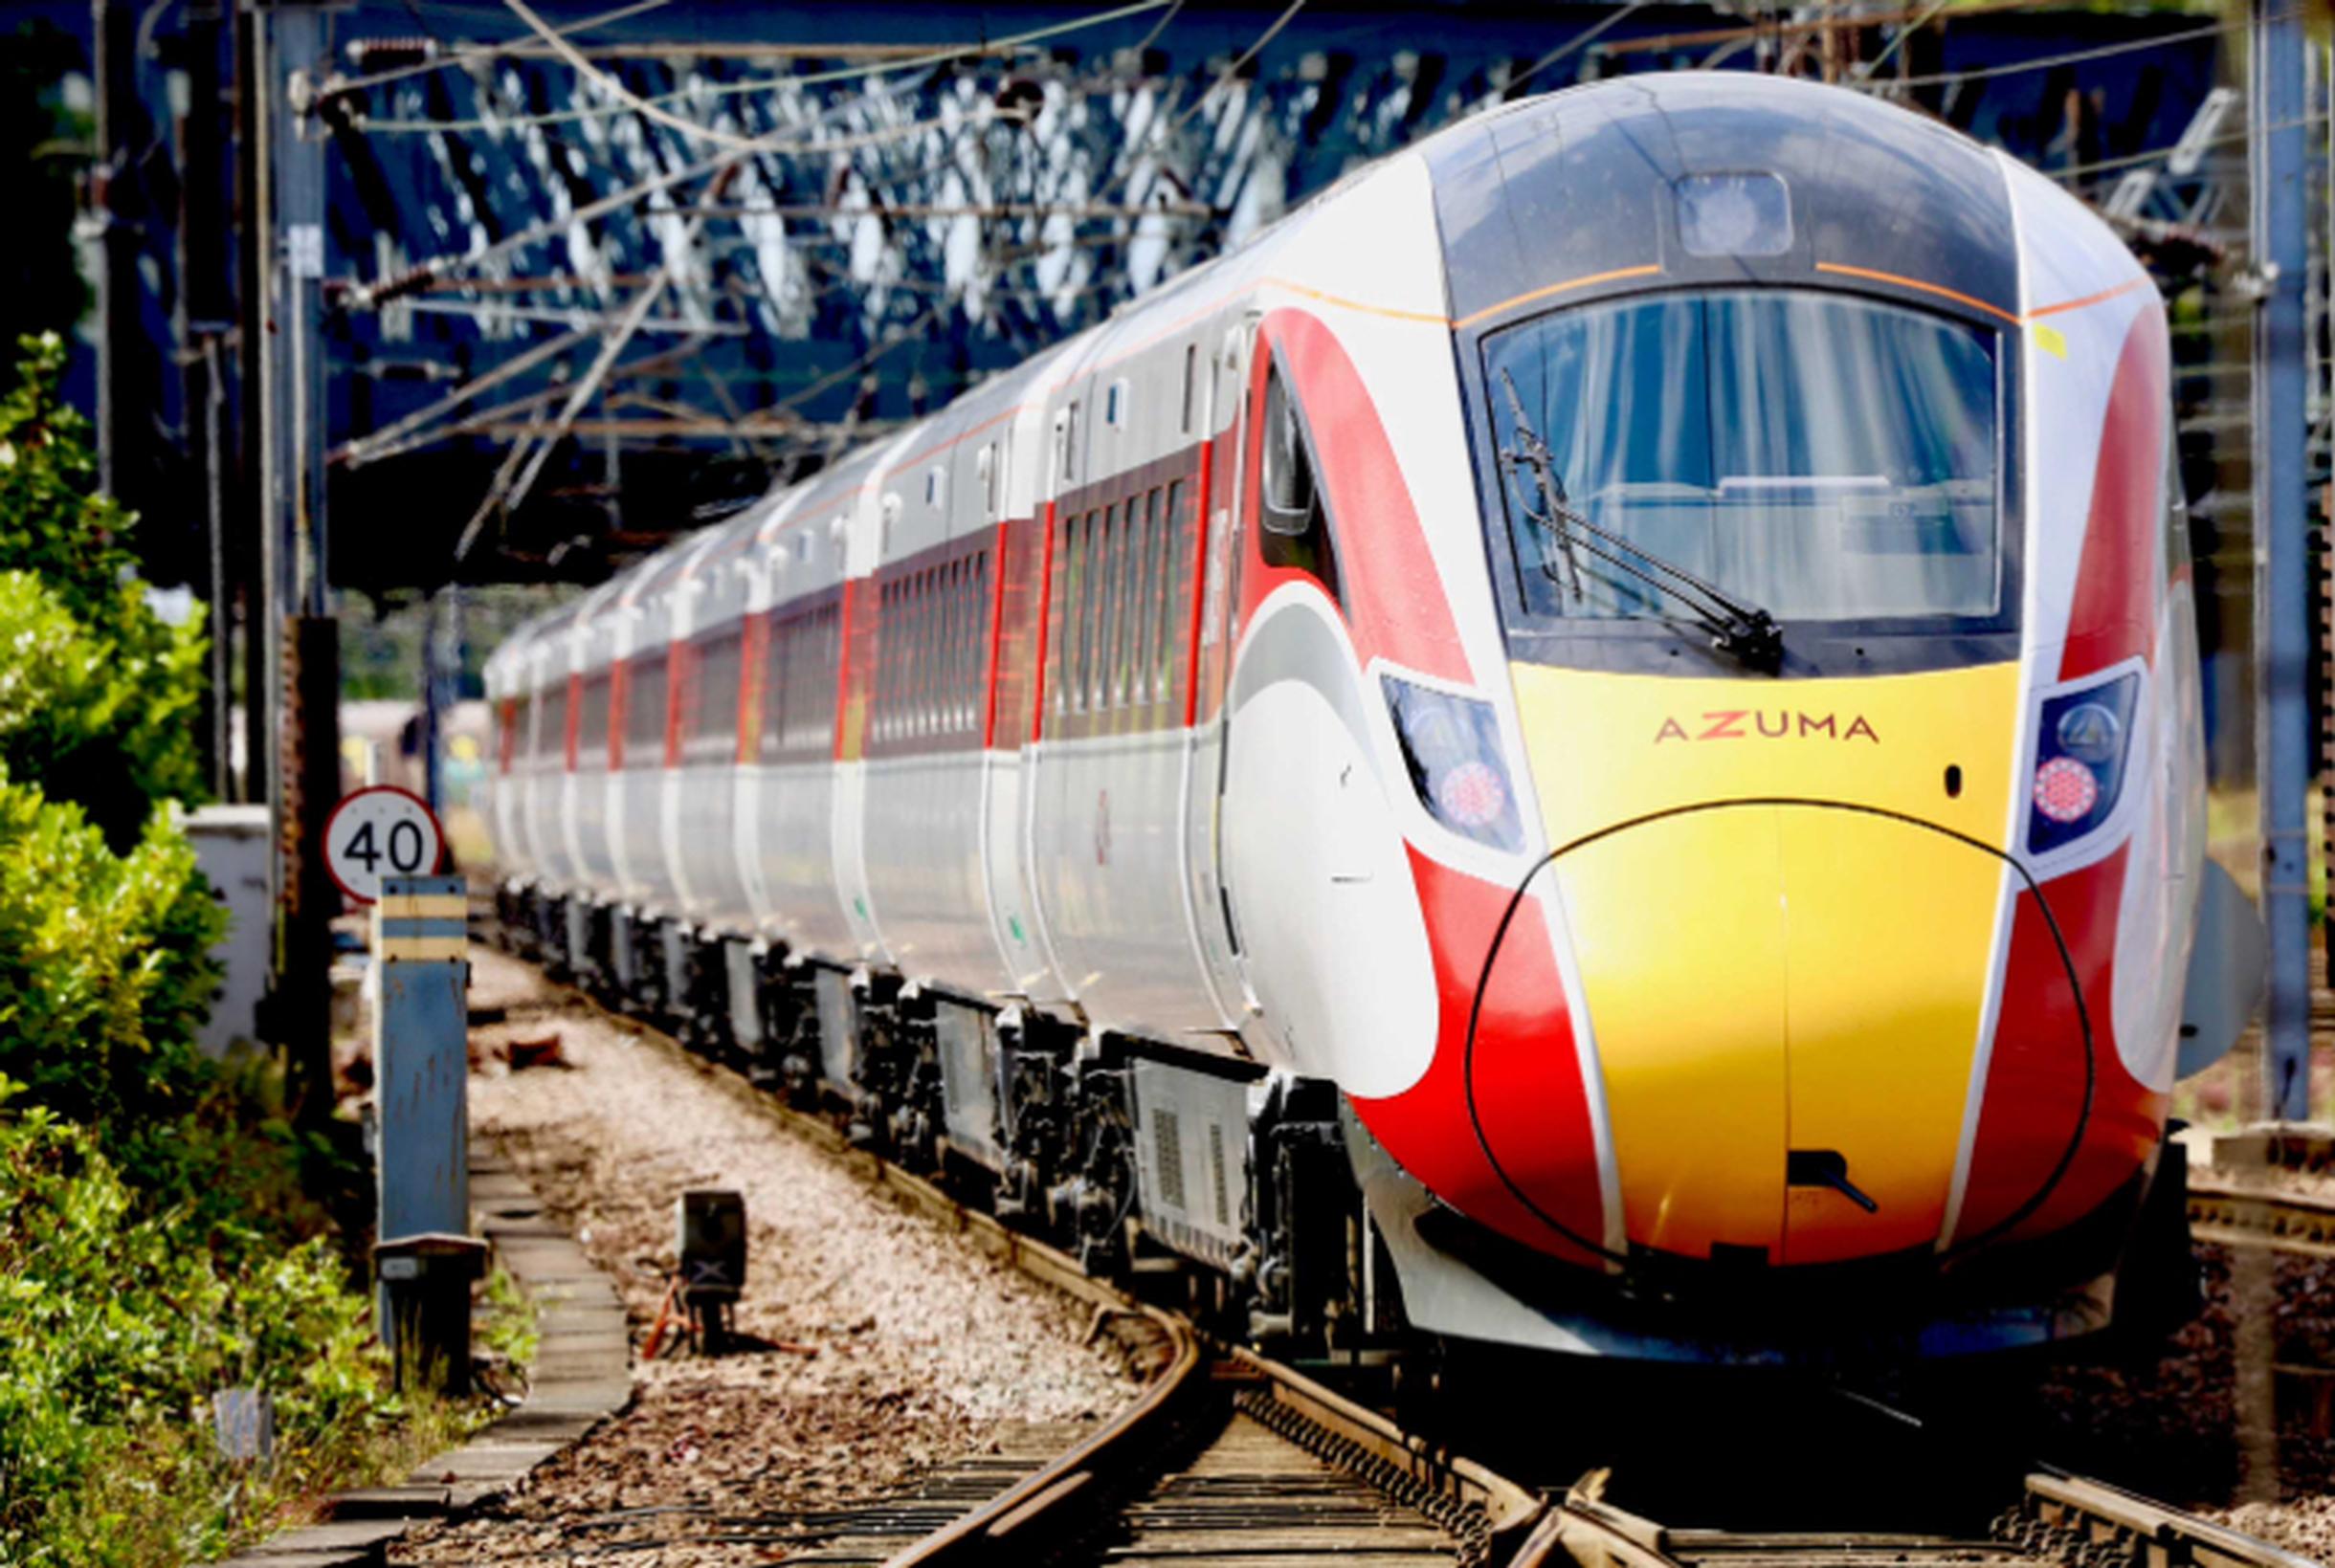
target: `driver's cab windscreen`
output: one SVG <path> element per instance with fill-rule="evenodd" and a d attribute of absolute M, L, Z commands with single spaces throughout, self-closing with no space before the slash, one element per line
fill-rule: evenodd
<path fill-rule="evenodd" d="M 1776 616 L 1782 623 L 1948 621 L 1967 629 L 2008 626 L 1998 487 L 1998 383 L 1993 335 L 1936 316 L 1840 295 L 1773 289 L 1657 295 L 1550 313 L 1492 335 L 1483 347 L 1494 447 L 1511 453 L 1519 445 L 1507 384 L 1550 451 L 1556 504 L 1612 539 L 1554 523 L 1533 467 L 1501 462 L 1507 539 L 1523 619 L 1657 617 L 1671 607 L 1657 591 L 1610 560 L 1628 541 Z"/>

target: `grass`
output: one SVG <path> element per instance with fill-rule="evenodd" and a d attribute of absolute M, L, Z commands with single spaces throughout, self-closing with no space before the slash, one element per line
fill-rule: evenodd
<path fill-rule="evenodd" d="M 402 1479 L 432 1457 L 464 1443 L 502 1413 L 502 1405 L 486 1394 L 455 1401 L 423 1390 L 398 1396 L 400 1421 L 383 1428 L 345 1431 L 307 1455 L 278 1455 L 268 1469 L 250 1470 L 239 1485 L 237 1516 L 230 1535 L 218 1541 L 219 1555 L 252 1544 L 277 1532 L 318 1521 L 334 1492 Z M 498 1264 L 482 1283 L 479 1312 L 474 1315 L 475 1348 L 523 1367 L 532 1364 L 541 1343 L 537 1305 Z M 170 1521 L 166 1501 L 133 1476 L 122 1475 L 91 1496 L 91 1508 L 154 1514 L 153 1552 L 131 1560 L 172 1561 L 172 1543 L 184 1543 L 189 1520 Z M 211 1455 L 207 1432 L 196 1431 L 202 1448 L 196 1458 L 208 1474 L 234 1469 Z"/>
<path fill-rule="evenodd" d="M 408 1395 L 396 1402 L 391 1420 L 351 1424 L 302 1448 L 280 1447 L 266 1461 L 243 1466 L 218 1456 L 206 1421 L 156 1423 L 138 1433 L 117 1462 L 104 1468 L 75 1497 L 63 1522 L 66 1538 L 105 1542 L 105 1560 L 126 1563 L 161 1563 L 217 1558 L 278 1533 L 320 1520 L 332 1493 L 403 1477 L 432 1456 L 464 1440 L 493 1413 L 482 1402 Z"/>
<path fill-rule="evenodd" d="M 477 1330 L 478 1348 L 523 1367 L 533 1364 L 539 1346 L 539 1321 L 535 1304 L 499 1264 L 485 1279 L 483 1296 L 487 1310 Z"/>

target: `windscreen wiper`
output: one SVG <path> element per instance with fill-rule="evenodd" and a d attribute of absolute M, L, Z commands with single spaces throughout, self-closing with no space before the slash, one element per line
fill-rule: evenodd
<path fill-rule="evenodd" d="M 1540 507 L 1524 506 L 1524 516 L 1555 542 L 1565 574 L 1562 578 L 1545 558 L 1543 567 L 1577 602 L 1585 596 L 1577 555 L 1587 554 L 1679 603 L 1711 638 L 1713 647 L 1752 667 L 1772 673 L 1781 666 L 1784 629 L 1766 608 L 1726 593 L 1692 572 L 1595 523 L 1568 504 L 1550 449 L 1529 420 L 1511 374 L 1504 367 L 1499 372 L 1513 418 L 1515 446 L 1500 449 L 1504 465 L 1531 470 Z"/>

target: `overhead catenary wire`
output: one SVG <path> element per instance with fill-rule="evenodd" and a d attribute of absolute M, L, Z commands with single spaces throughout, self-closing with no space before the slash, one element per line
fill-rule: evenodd
<path fill-rule="evenodd" d="M 524 35 L 515 35 L 509 40 L 459 46 L 427 59 L 331 82 L 332 92 L 351 94 L 458 65 L 505 56 L 517 46 L 526 43 Z M 674 0 L 634 0 L 631 3 L 563 26 L 558 31 L 567 38 L 670 5 Z"/>
<path fill-rule="evenodd" d="M 754 151 L 756 139 L 744 137 L 668 111 L 656 102 L 634 92 L 613 74 L 598 68 L 559 33 L 551 28 L 523 0 L 503 0 L 507 9 L 532 30 L 560 58 L 585 79 L 594 82 L 605 93 L 649 119 L 698 139 L 746 151 Z"/>
<path fill-rule="evenodd" d="M 372 442 L 355 461 L 376 462 L 493 428 L 523 436 L 523 446 L 550 431 L 552 442 L 574 419 L 556 423 L 534 417 L 519 431 L 508 431 L 508 422 L 565 397 L 580 410 L 576 390 L 588 390 L 593 378 L 589 373 L 574 389 L 563 383 L 419 430 L 428 421 L 411 416 L 401 422 L 395 438 Z M 939 306 L 927 305 L 913 319 L 843 365 L 748 416 L 740 414 L 735 421 L 745 434 L 765 437 L 775 433 L 774 421 L 836 385 L 864 374 L 882 359 L 912 341 L 939 315 Z M 700 346 L 693 343 L 675 346 L 628 364 L 595 366 L 603 383 L 657 373 Z M 506 460 L 507 475 L 500 472 L 473 526 L 479 525 L 498 495 L 509 490 L 502 509 L 515 509 L 525 493 L 517 486 L 517 465 Z M 433 405 L 424 414 L 447 412 L 484 387 L 477 384 Z M 594 334 L 572 334 L 542 347 L 572 347 Z M 656 290 L 653 287 L 642 296 L 653 302 Z M 726 387 L 717 391 L 727 402 Z"/>
<path fill-rule="evenodd" d="M 851 363 L 814 381 L 803 388 L 770 405 L 765 413 L 781 412 L 796 408 L 833 386 L 855 376 L 863 374 L 877 363 L 914 338 L 940 314 L 937 306 L 927 306 L 921 314 L 895 333 L 873 345 Z"/>
<path fill-rule="evenodd" d="M 1872 82 L 1860 80 L 1851 85 L 1872 92 L 1946 85 L 2083 63 L 2217 35 L 2244 32 L 2247 22 L 2209 23 L 2181 31 L 2124 40 L 2035 58 Z"/>
<path fill-rule="evenodd" d="M 1170 123 L 1169 132 L 1179 129 L 1200 111 L 1210 99 L 1231 83 L 1304 8 L 1309 0 L 1293 0 L 1240 55 L 1226 65 L 1201 96 Z"/>
<path fill-rule="evenodd" d="M 2040 171 L 2050 178 L 2062 181 L 2137 166 L 2168 157 L 2181 150 L 2181 144 L 2177 142 L 2139 152 Z M 2329 117 L 2324 111 L 2310 113 L 2257 127 L 2250 127 L 2206 139 L 2190 145 L 2197 150 L 2244 144 L 2255 137 L 2296 128 L 2308 128 L 2326 122 Z"/>
<path fill-rule="evenodd" d="M 1139 55 L 1151 47 L 1172 23 L 1183 9 L 1187 0 L 1172 0 L 1164 15 L 1158 20 L 1150 31 L 1135 47 L 1135 53 Z"/>
<path fill-rule="evenodd" d="M 500 240 L 462 254 L 435 256 L 394 276 L 350 290 L 343 301 L 350 309 L 369 309 L 414 291 L 455 271 L 470 269 L 551 238 L 564 236 L 576 227 L 644 201 L 660 192 L 709 175 L 717 175 L 748 157 L 770 153 L 831 153 L 901 140 L 937 130 L 960 130 L 964 127 L 939 117 L 811 143 L 789 143 L 775 137 L 744 148 L 733 148 L 636 182 L 564 214 L 542 220 Z"/>
<path fill-rule="evenodd" d="M 563 307 L 556 305 L 533 306 L 461 299 L 439 298 L 406 301 L 405 308 L 418 314 L 455 316 L 484 322 L 523 322 L 554 325 L 587 325 L 595 334 L 612 319 L 611 313 L 584 306 Z M 734 322 L 715 322 L 670 316 L 650 318 L 637 324 L 636 332 L 644 334 L 732 337 L 748 335 L 749 328 Z"/>
<path fill-rule="evenodd" d="M 451 392 L 382 429 L 348 442 L 329 455 L 328 462 L 358 466 L 383 453 L 407 436 L 483 392 L 597 335 L 596 330 L 578 330 L 542 342 L 464 384 Z"/>
<path fill-rule="evenodd" d="M 1869 80 L 1908 39 L 1927 26 L 1951 5 L 1953 0 L 1933 0 L 1920 16 L 1900 29 L 1877 55 L 1870 61 L 1859 64 L 1854 73 L 1857 83 L 1861 84 Z"/>
<path fill-rule="evenodd" d="M 1654 2 L 1654 0 L 1630 0 L 1622 6 L 1572 39 L 1541 56 L 1509 81 L 1498 98 L 1503 98 L 1543 71 L 1589 46 L 1630 16 Z"/>
<path fill-rule="evenodd" d="M 523 503 L 550 454 L 588 402 L 598 393 L 600 386 L 644 319 L 663 292 L 671 275 L 660 273 L 657 279 L 636 297 L 621 321 L 610 332 L 591 366 L 575 386 L 557 418 L 540 432 L 531 424 L 529 436 L 514 442 L 487 493 L 458 539 L 453 555 L 456 563 L 465 559 L 490 518 L 500 513 L 506 517 Z"/>
<path fill-rule="evenodd" d="M 1204 109 L 1302 11 L 1309 0 L 1293 0 L 1242 53 L 1227 63 L 1198 97 L 1160 129 L 1156 119 L 1145 134 L 1144 145 L 1130 148 L 1126 161 L 1098 190 L 1092 200 L 1104 203 L 1117 197 L 1131 182 L 1147 158 L 1154 156 L 1152 144 L 1178 132 Z"/>
<path fill-rule="evenodd" d="M 423 428 L 427 421 L 403 420 L 394 439 L 373 442 L 350 464 L 370 463 L 420 450 L 545 407 L 567 394 L 569 384 L 561 383 Z M 606 378 L 609 384 L 667 373 L 701 345 L 695 339 L 613 367 Z M 441 400 L 426 411 L 434 416 L 469 400 L 484 387 L 475 384 L 451 400 Z M 580 341 L 599 338 L 605 329 L 595 329 L 555 341 L 561 348 L 580 347 Z M 331 460 L 341 463 L 345 448 Z"/>
<path fill-rule="evenodd" d="M 1133 0 L 1128 4 L 990 41 L 945 47 L 922 55 L 791 76 L 761 77 L 740 81 L 707 82 L 624 101 L 529 115 L 452 120 L 373 119 L 361 127 L 370 133 L 494 132 L 550 126 L 635 112 L 636 103 L 657 105 L 769 92 L 792 91 L 1004 54 L 1060 35 L 1168 7 L 1176 0 Z"/>

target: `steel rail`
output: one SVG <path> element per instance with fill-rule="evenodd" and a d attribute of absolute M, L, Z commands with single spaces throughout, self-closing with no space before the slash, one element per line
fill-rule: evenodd
<path fill-rule="evenodd" d="M 2203 1568 L 2320 1568 L 2314 1560 L 2103 1483 L 2052 1470 L 2030 1474 L 2026 1481 L 2026 1513 L 2059 1538 L 2071 1540 L 2079 1552 L 2145 1568 L 2174 1568 L 2190 1563 Z"/>
<path fill-rule="evenodd" d="M 1577 1487 L 1559 1502 L 1525 1543 L 1546 1555 L 1560 1548 L 1576 1563 L 1624 1568 L 1720 1568 L 1791 1561 L 1884 1562 L 1902 1568 L 1995 1563 L 2061 1563 L 2090 1568 L 2318 1568 L 2310 1559 L 2103 1483 L 2047 1469 L 2026 1475 L 2021 1499 L 1994 1520 L 1990 1538 L 1825 1532 L 1746 1533 L 1703 1529 L 1674 1529 L 1604 1502 L 1591 1491 Z"/>
<path fill-rule="evenodd" d="M 2191 1173 L 2187 1202 L 2192 1239 L 2234 1248 L 2265 1248 L 2306 1257 L 2335 1258 L 2335 1199 L 2267 1185 L 2251 1185 Z"/>
<path fill-rule="evenodd" d="M 1198 1387 L 1204 1361 L 1199 1336 L 1184 1318 L 1145 1306 L 1135 1307 L 1169 1336 L 1175 1358 L 1136 1401 L 1091 1435 L 1021 1482 L 889 1560 L 886 1568 L 945 1568 L 1007 1560 L 1005 1553 L 1028 1562 L 1048 1532 L 1059 1527 L 1067 1514 L 1083 1517 L 1115 1471 L 1137 1471 L 1162 1443 Z M 1059 1262 L 1077 1268 L 1065 1255 Z"/>

